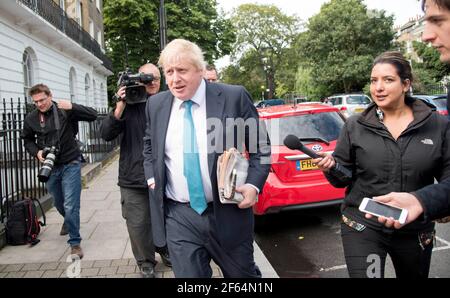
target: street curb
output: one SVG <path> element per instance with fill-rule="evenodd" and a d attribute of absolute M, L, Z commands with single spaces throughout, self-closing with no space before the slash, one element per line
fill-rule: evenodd
<path fill-rule="evenodd" d="M 5 225 L 2 223 L 0 223 L 0 249 L 4 247 L 5 245 L 6 247 L 6 236 Z"/>
<path fill-rule="evenodd" d="M 254 258 L 255 262 L 258 266 L 262 274 L 262 278 L 279 278 L 278 274 L 276 272 L 256 242 L 255 240 L 254 243 Z"/>
<path fill-rule="evenodd" d="M 100 162 L 93 163 L 89 163 L 82 167 L 81 172 L 82 185 L 82 189 L 86 189 L 87 188 L 87 184 L 95 178 L 101 171 L 104 167 L 108 166 L 113 159 L 117 157 L 120 151 L 119 147 L 118 147 L 108 154 L 106 158 L 105 158 Z"/>

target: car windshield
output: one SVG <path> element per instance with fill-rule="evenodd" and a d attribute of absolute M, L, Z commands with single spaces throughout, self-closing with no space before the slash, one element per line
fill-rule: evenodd
<path fill-rule="evenodd" d="M 353 95 L 348 97 L 347 102 L 349 104 L 370 104 L 370 100 L 367 96 L 363 95 Z"/>
<path fill-rule="evenodd" d="M 284 103 L 284 101 L 280 99 L 273 99 L 269 100 L 265 100 L 260 102 L 255 106 L 259 108 L 262 107 L 266 107 L 270 106 L 283 105 Z"/>
<path fill-rule="evenodd" d="M 279 118 L 267 119 L 266 123 L 272 145 L 283 145 L 284 138 L 288 135 L 292 134 L 300 138 L 322 138 L 328 141 L 332 141 L 337 139 L 345 121 L 339 116 L 337 112 L 322 112 L 322 113 L 299 115 L 285 117 Z"/>

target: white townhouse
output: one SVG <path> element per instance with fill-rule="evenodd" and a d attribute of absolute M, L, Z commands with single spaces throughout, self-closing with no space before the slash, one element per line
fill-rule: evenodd
<path fill-rule="evenodd" d="M 8 102 L 22 100 L 27 96 L 27 90 L 36 83 L 43 83 L 49 86 L 55 99 L 65 99 L 99 109 L 108 107 L 107 94 L 107 76 L 112 75 L 112 63 L 104 53 L 102 6 L 102 0 L 0 0 L 0 103 L 4 98 Z"/>

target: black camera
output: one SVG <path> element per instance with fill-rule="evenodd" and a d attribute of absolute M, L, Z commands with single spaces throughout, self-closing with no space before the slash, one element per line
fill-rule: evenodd
<path fill-rule="evenodd" d="M 124 71 L 119 73 L 119 79 L 117 84 L 119 87 L 126 86 L 125 97 L 127 104 L 134 104 L 144 102 L 146 101 L 147 97 L 146 89 L 144 85 L 152 83 L 155 77 L 151 74 L 146 74 L 142 73 L 134 74 L 128 69 Z"/>
<path fill-rule="evenodd" d="M 49 179 L 51 172 L 53 169 L 56 158 L 56 157 L 58 153 L 57 147 L 54 146 L 50 147 L 45 147 L 43 150 L 43 154 L 42 154 L 45 159 L 42 166 L 39 171 L 38 174 L 38 178 L 40 182 L 47 182 Z"/>

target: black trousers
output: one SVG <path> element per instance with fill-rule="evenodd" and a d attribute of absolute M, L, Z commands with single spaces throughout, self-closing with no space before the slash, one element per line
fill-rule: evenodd
<path fill-rule="evenodd" d="M 170 199 L 165 199 L 165 212 L 167 239 L 167 243 L 171 259 L 173 272 L 176 278 L 208 278 L 212 277 L 212 270 L 210 265 L 211 259 L 219 266 L 225 278 L 257 278 L 261 277 L 261 273 L 254 261 L 253 252 L 253 235 L 249 235 L 248 241 L 239 244 L 231 251 L 224 249 L 217 240 L 215 236 L 216 232 L 215 227 L 212 203 L 208 204 L 208 207 L 201 216 L 193 210 L 188 204 L 182 203 L 178 203 Z"/>
<path fill-rule="evenodd" d="M 152 230 L 150 216 L 149 201 L 148 190 L 146 189 L 120 187 L 121 195 L 122 215 L 125 220 L 130 239 L 131 246 L 133 254 L 139 267 L 153 267 L 157 263 L 155 259 L 155 248 L 153 242 Z"/>
<path fill-rule="evenodd" d="M 434 232 L 423 231 L 413 234 L 402 233 L 401 230 L 395 231 L 387 229 L 381 230 L 377 230 L 367 227 L 362 231 L 358 231 L 348 226 L 344 223 L 341 223 L 341 234 L 346 262 L 349 275 L 352 278 L 383 278 L 385 271 L 385 262 L 388 253 L 391 258 L 395 269 L 397 278 L 416 279 L 427 278 L 429 273 L 431 257 L 433 246 Z"/>

